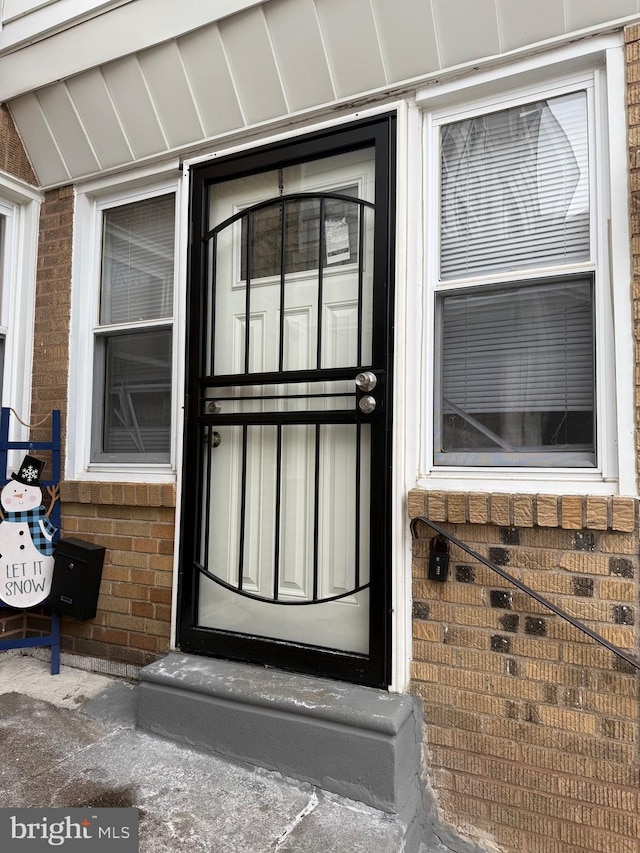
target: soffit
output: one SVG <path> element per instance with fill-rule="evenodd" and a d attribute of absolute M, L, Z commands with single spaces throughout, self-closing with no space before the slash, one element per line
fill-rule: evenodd
<path fill-rule="evenodd" d="M 221 19 L 195 22 L 205 9 L 236 6 L 243 0 L 216 0 L 215 4 L 186 0 L 136 0 L 79 26 L 102 24 L 105 43 L 118 42 L 119 55 L 104 61 L 86 45 L 81 57 L 74 56 L 75 71 L 66 75 L 49 70 L 50 81 L 8 101 L 11 112 L 42 186 L 46 188 L 177 153 L 187 153 L 247 129 L 283 120 L 320 107 L 343 103 L 411 81 L 422 82 L 487 59 L 543 46 L 610 23 L 618 25 L 638 19 L 639 0 L 539 0 L 535 5 L 528 0 L 268 0 Z M 167 34 L 177 24 L 167 10 L 167 20 L 152 21 L 144 48 L 131 49 L 135 40 L 130 32 L 115 40 L 114 16 L 134 7 L 141 11 L 151 1 L 156 12 L 178 6 L 191 14 L 180 34 Z M 43 50 L 65 49 L 64 32 L 40 43 Z"/>

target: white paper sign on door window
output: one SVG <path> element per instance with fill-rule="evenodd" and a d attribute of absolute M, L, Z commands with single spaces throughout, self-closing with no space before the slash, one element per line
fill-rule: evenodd
<path fill-rule="evenodd" d="M 327 265 L 334 264 L 350 260 L 349 231 L 349 227 L 345 217 L 341 219 L 327 219 L 325 222 L 325 237 L 326 259 Z"/>

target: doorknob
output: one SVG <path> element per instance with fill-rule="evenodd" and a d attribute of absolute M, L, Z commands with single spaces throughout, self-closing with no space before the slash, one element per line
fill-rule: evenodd
<path fill-rule="evenodd" d="M 371 395 L 365 395 L 358 401 L 358 405 L 360 409 L 364 414 L 368 414 L 372 413 L 375 409 L 377 404 L 375 398 Z"/>
<path fill-rule="evenodd" d="M 355 379 L 356 386 L 363 392 L 368 392 L 373 390 L 377 384 L 377 376 L 371 371 L 366 371 L 358 374 Z"/>

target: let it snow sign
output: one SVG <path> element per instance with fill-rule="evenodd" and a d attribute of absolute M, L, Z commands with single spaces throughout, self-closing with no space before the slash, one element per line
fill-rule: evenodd
<path fill-rule="evenodd" d="M 47 598 L 51 589 L 54 561 L 53 553 L 54 549 L 53 539 L 56 529 L 50 521 L 50 516 L 59 495 L 59 486 L 48 487 L 49 505 L 45 510 L 40 479 L 44 463 L 34 457 L 26 455 L 17 473 L 12 474 L 9 481 L 0 492 L 0 599 L 9 606 L 22 609 L 37 605 Z"/>

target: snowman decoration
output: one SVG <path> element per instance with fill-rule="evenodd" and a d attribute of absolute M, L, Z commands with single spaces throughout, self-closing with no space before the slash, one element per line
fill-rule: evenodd
<path fill-rule="evenodd" d="M 42 503 L 43 495 L 39 479 L 45 463 L 26 454 L 17 474 L 12 474 L 9 481 L 0 492 L 0 600 L 13 608 L 28 608 L 39 604 L 48 597 L 51 587 L 54 563 L 54 548 L 53 537 L 57 529 L 49 519 L 59 495 L 59 486 L 48 486 L 49 506 L 46 511 Z"/>

